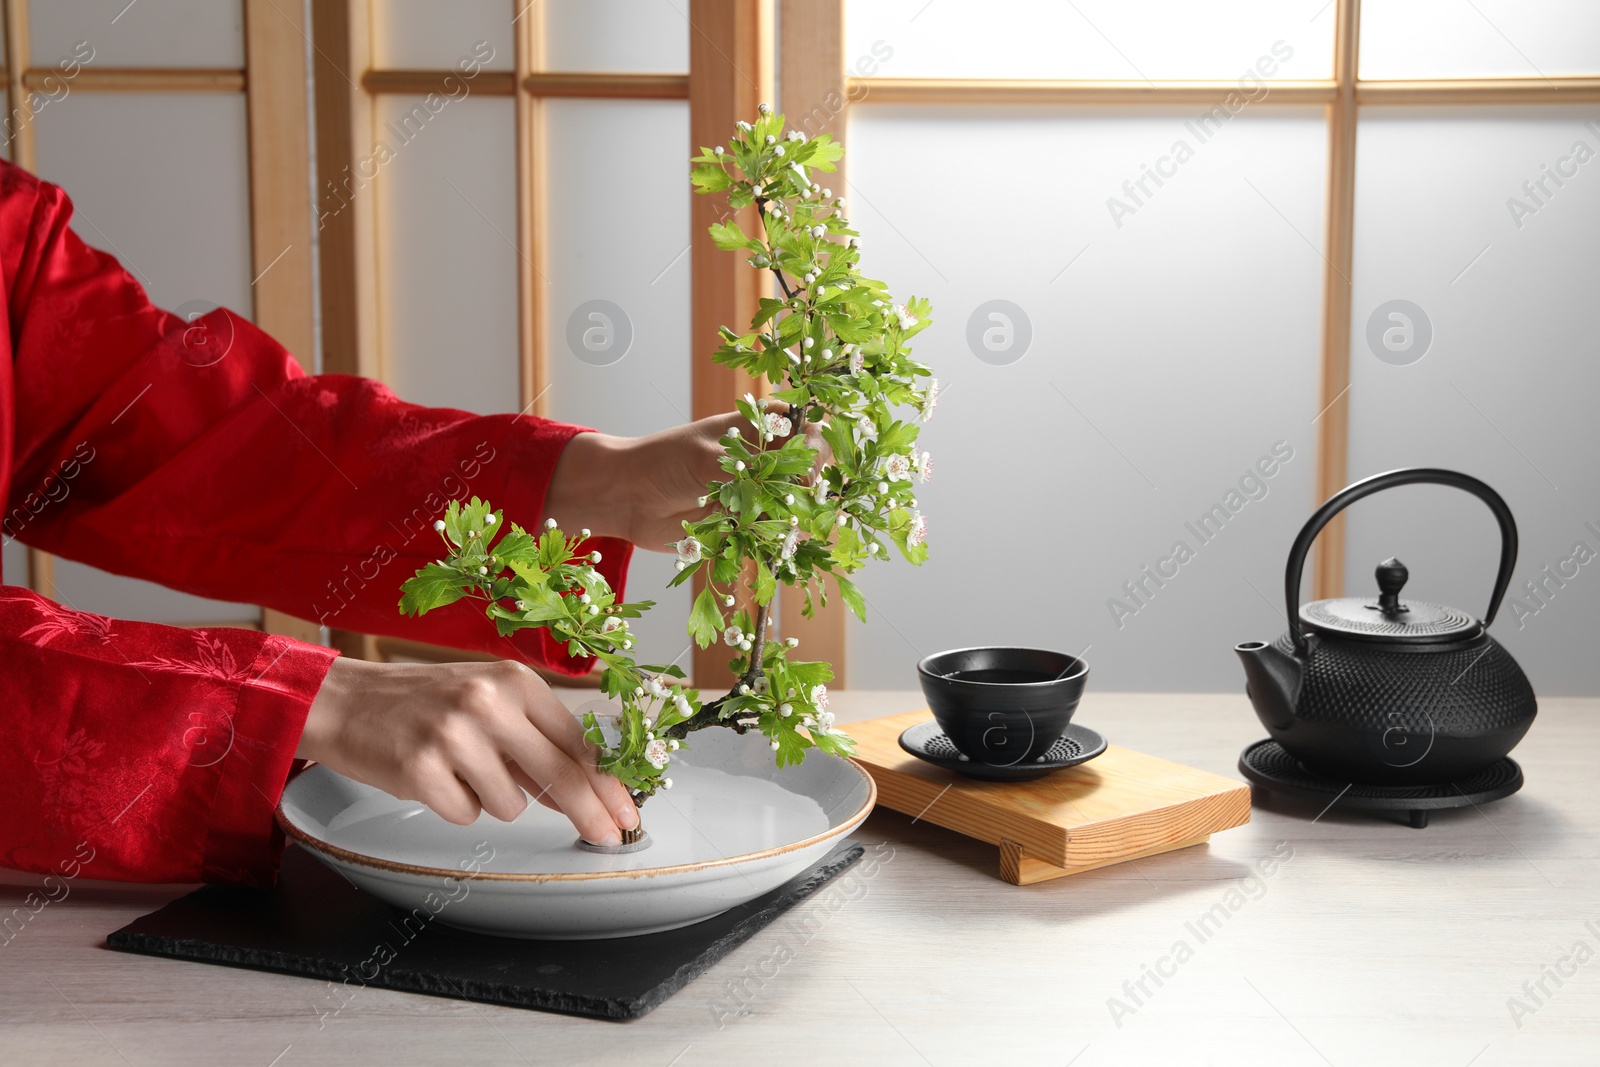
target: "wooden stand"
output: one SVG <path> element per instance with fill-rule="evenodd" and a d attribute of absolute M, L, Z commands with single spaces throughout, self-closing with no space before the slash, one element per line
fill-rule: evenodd
<path fill-rule="evenodd" d="M 1202 843 L 1214 832 L 1245 824 L 1250 818 L 1250 788 L 1244 783 L 1112 745 L 1102 755 L 1082 765 L 1023 782 L 981 782 L 929 765 L 901 750 L 897 740 L 903 731 L 930 717 L 926 710 L 847 725 L 857 745 L 856 761 L 875 778 L 879 805 L 999 846 L 1001 877 L 1012 884 L 1026 885 Z"/>

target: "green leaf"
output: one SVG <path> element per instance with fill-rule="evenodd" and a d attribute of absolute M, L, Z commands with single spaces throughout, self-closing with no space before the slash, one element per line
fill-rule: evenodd
<path fill-rule="evenodd" d="M 416 572 L 414 576 L 403 583 L 399 609 L 403 615 L 420 616 L 431 610 L 453 603 L 466 595 L 462 577 L 456 569 L 436 563 L 429 563 Z"/>
<path fill-rule="evenodd" d="M 758 250 L 762 247 L 759 242 L 747 237 L 736 223 L 730 222 L 712 223 L 708 230 L 717 248 L 728 251 L 750 248 Z"/>
<path fill-rule="evenodd" d="M 834 576 L 838 584 L 841 596 L 846 604 L 859 620 L 866 622 L 866 606 L 864 598 L 855 584 L 837 572 Z"/>
<path fill-rule="evenodd" d="M 714 595 L 708 583 L 696 599 L 688 621 L 688 632 L 701 649 L 709 647 L 718 637 L 723 627 L 723 620 Z"/>
<path fill-rule="evenodd" d="M 713 192 L 731 188 L 735 182 L 722 166 L 712 163 L 705 163 L 693 168 L 690 179 L 699 192 Z"/>

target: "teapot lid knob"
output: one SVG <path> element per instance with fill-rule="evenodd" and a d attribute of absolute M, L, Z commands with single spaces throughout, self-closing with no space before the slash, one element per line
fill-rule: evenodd
<path fill-rule="evenodd" d="M 1410 610 L 1399 603 L 1399 594 L 1409 578 L 1409 572 L 1405 565 L 1396 558 L 1390 557 L 1377 566 L 1375 574 L 1380 593 L 1377 607 L 1386 615 L 1396 614 Z"/>

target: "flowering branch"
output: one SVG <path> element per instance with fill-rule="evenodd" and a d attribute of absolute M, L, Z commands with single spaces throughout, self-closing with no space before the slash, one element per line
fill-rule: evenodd
<path fill-rule="evenodd" d="M 736 689 L 720 704 L 719 714 L 752 717 L 760 724 L 786 716 L 798 689 L 783 677 L 794 638 L 779 644 L 767 642 L 771 603 L 779 583 L 803 591 L 807 618 L 826 600 L 825 574 L 833 578 L 845 603 L 864 622 L 866 601 L 847 575 L 888 554 L 885 538 L 913 565 L 926 560 L 925 525 L 912 490 L 912 476 L 931 477 L 932 459 L 915 447 L 918 425 L 895 418 L 896 407 L 912 406 L 926 422 L 937 403 L 938 385 L 926 367 L 912 359 L 906 342 L 926 326 L 930 309 L 925 299 L 894 305 L 884 283 L 860 275 L 858 235 L 843 213 L 846 201 L 812 180 L 811 171 L 833 172 L 843 150 L 827 135 L 809 139 L 764 104 L 756 123 L 740 122 L 728 144 L 700 150 L 691 174 L 697 193 L 726 195 L 730 209 L 756 208 L 762 230 L 749 236 L 732 220 L 712 224 L 710 234 L 720 249 L 747 252 L 750 266 L 772 273 L 782 298 L 762 298 L 748 333 L 723 327 L 714 360 L 768 382 L 782 411 L 748 394 L 736 403 L 750 428 L 733 427 L 725 440 L 722 467 L 729 477 L 708 485 L 710 515 L 685 525 L 675 585 L 701 570 L 710 571 L 689 618 L 689 632 L 703 649 L 720 635 L 735 652 Z M 754 630 L 747 630 L 747 614 L 724 615 L 737 599 L 720 588 L 738 580 L 745 560 L 755 563 L 749 599 L 757 606 Z M 828 463 L 807 441 L 806 427 L 815 427 L 831 452 Z"/>
<path fill-rule="evenodd" d="M 702 649 L 721 639 L 733 652 L 734 691 L 705 704 L 675 666 L 637 666 L 628 624 L 652 604 L 618 602 L 598 569 L 599 553 L 577 554 L 589 531 L 570 539 L 550 521 L 537 537 L 514 525 L 504 531 L 501 514 L 477 499 L 451 503 L 438 529 L 447 554 L 404 582 L 400 611 L 417 616 L 462 599 L 477 599 L 503 636 L 531 627 L 546 627 L 573 657 L 593 656 L 602 663 L 601 689 L 621 706 L 609 731 L 592 712 L 584 718 L 587 737 L 601 748 L 600 767 L 629 786 L 637 804 L 672 781 L 664 772 L 689 733 L 714 724 L 767 737 L 779 767 L 800 762 L 810 748 L 847 756 L 854 748 L 828 709 L 829 664 L 788 659 L 798 640 L 769 640 L 771 608 L 779 583 L 803 593 L 805 617 L 828 601 L 824 577 L 831 577 L 847 607 L 865 621 L 865 598 L 847 576 L 888 555 L 887 540 L 913 565 L 926 560 L 925 527 L 912 484 L 932 477 L 932 458 L 915 443 L 937 402 L 938 384 L 927 367 L 912 358 L 906 342 L 928 325 L 929 303 L 921 298 L 894 305 L 884 283 L 860 275 L 858 236 L 842 213 L 846 202 L 812 181 L 808 168 L 830 173 L 843 150 L 826 135 L 808 139 L 763 104 L 756 123 L 740 122 L 727 145 L 701 150 L 691 174 L 697 193 L 724 193 L 731 208 L 757 207 L 762 232 L 747 236 L 733 220 L 709 227 L 718 248 L 747 252 L 751 267 L 773 273 L 782 298 L 762 297 L 748 333 L 722 327 L 715 361 L 767 382 L 782 409 L 748 393 L 735 403 L 746 424 L 729 428 L 720 465 L 727 478 L 708 482 L 705 517 L 683 524 L 674 587 L 703 571 L 706 579 L 688 618 L 688 631 Z M 733 592 L 750 565 L 754 621 Z M 828 457 L 809 443 L 808 427 L 826 442 Z"/>

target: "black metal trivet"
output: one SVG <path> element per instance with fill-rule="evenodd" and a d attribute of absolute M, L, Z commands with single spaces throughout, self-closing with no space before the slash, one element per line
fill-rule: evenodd
<path fill-rule="evenodd" d="M 435 922 L 419 929 L 399 910 L 362 891 L 296 845 L 286 851 L 278 884 L 269 890 L 207 885 L 109 935 L 108 946 L 126 951 L 278 972 L 321 980 L 324 990 L 310 994 L 317 1011 L 336 1014 L 364 985 L 517 1007 L 626 1020 L 644 1015 L 861 857 L 863 846 L 846 839 L 804 873 L 767 894 L 700 923 L 665 932 L 604 940 L 543 941 L 502 938 L 457 931 Z"/>
<path fill-rule="evenodd" d="M 1457 782 L 1414 786 L 1389 786 L 1346 783 L 1311 772 L 1273 740 L 1263 739 L 1248 746 L 1241 754 L 1237 768 L 1251 782 L 1271 792 L 1315 802 L 1361 810 L 1407 812 L 1412 828 L 1426 828 L 1430 811 L 1478 805 L 1507 797 L 1521 788 L 1525 779 L 1518 764 L 1507 756 Z"/>

